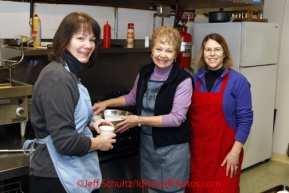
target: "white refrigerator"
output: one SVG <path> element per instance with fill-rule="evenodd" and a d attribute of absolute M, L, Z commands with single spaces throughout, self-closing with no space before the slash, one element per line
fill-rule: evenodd
<path fill-rule="evenodd" d="M 250 134 L 244 146 L 244 157 L 242 169 L 246 168 L 260 162 L 268 160 L 272 154 L 272 143 L 275 99 L 277 75 L 277 65 L 279 49 L 279 25 L 276 23 L 250 22 L 230 22 L 226 23 L 195 23 L 193 27 L 193 44 L 195 47 L 195 56 L 197 57 L 198 52 L 203 39 L 208 33 L 219 33 L 225 38 L 227 42 L 234 61 L 233 69 L 241 73 L 247 78 L 251 85 L 252 98 L 254 115 L 253 125 L 252 125 Z"/>

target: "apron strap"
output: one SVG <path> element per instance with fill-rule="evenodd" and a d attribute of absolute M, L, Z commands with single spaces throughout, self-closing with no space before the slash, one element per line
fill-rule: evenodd
<path fill-rule="evenodd" d="M 199 78 L 195 89 L 197 91 L 198 91 L 201 83 L 201 80 Z"/>
<path fill-rule="evenodd" d="M 30 157 L 30 163 L 32 159 L 34 154 L 35 149 L 34 145 L 36 144 L 34 143 L 39 144 L 46 144 L 45 140 L 48 136 L 49 137 L 48 135 L 46 138 L 42 139 L 38 139 L 36 138 L 32 140 L 26 140 L 24 143 L 23 148 L 22 150 L 25 155 Z M 30 149 L 30 150 L 28 153 L 27 150 Z"/>
<path fill-rule="evenodd" d="M 228 68 L 228 71 L 224 78 L 220 91 L 222 93 L 223 93 L 226 87 L 228 80 L 228 79 L 230 72 L 230 68 Z"/>

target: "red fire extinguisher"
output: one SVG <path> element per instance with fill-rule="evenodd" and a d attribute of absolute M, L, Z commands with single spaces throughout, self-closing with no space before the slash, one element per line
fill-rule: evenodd
<path fill-rule="evenodd" d="M 176 61 L 179 67 L 184 68 L 188 68 L 190 67 L 191 57 L 192 38 L 192 37 L 193 36 L 188 33 L 187 32 L 187 28 L 184 26 L 183 25 L 180 31 L 180 32 L 182 39 L 181 47 L 180 48 L 180 52 L 178 53 Z"/>

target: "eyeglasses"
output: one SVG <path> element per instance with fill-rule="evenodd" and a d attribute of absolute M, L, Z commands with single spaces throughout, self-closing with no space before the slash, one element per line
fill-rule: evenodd
<path fill-rule="evenodd" d="M 223 51 L 222 48 L 213 48 L 215 49 L 210 48 L 206 48 L 203 50 L 207 53 L 211 53 L 213 50 L 215 54 L 216 53 L 217 54 L 222 52 Z"/>

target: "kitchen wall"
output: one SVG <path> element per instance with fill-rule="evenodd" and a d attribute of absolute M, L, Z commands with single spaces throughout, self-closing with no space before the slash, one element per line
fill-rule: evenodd
<path fill-rule="evenodd" d="M 272 159 L 284 162 L 289 164 L 289 159 L 286 155 L 287 148 L 289 141 L 289 128 L 288 124 L 289 110 L 289 77 L 287 73 L 289 72 L 289 65 L 287 57 L 289 48 L 289 42 L 286 36 L 289 32 L 289 0 L 266 0 L 263 9 L 263 18 L 269 19 L 269 22 L 278 22 L 280 25 L 280 51 L 277 89 L 276 106 L 277 112 L 274 132 L 273 155 Z M 60 22 L 65 15 L 72 11 L 85 12 L 91 15 L 99 22 L 100 26 L 103 26 L 107 20 L 113 26 L 113 7 L 82 6 L 78 5 L 67 5 L 43 4 L 35 3 L 35 11 L 40 17 L 42 24 L 42 38 L 51 39 Z M 20 34 L 29 36 L 30 27 L 28 23 L 29 21 L 29 3 L 2 1 L 0 0 L 0 24 L 1 28 L 0 35 L 0 47 L 3 43 L 2 38 L 12 38 L 16 35 Z M 126 35 L 127 23 L 131 22 L 135 23 L 135 39 L 143 39 L 147 35 L 151 35 L 153 28 L 153 15 L 155 11 L 138 10 L 130 9 L 124 9 L 120 8 L 118 11 L 118 31 L 117 35 L 118 39 L 126 39 Z M 174 17 L 164 19 L 165 25 L 173 25 Z M 156 28 L 161 25 L 161 18 L 156 18 Z M 189 23 L 189 33 L 192 31 L 193 23 Z M 203 19 L 200 15 L 200 20 L 195 22 L 199 22 Z"/>
<path fill-rule="evenodd" d="M 153 18 L 155 11 L 118 8 L 118 18 L 114 20 L 114 8 L 112 7 L 89 6 L 77 5 L 65 5 L 34 3 L 34 12 L 37 13 L 41 20 L 42 34 L 42 39 L 52 39 L 57 28 L 64 16 L 73 11 L 84 12 L 90 15 L 98 21 L 99 25 L 103 28 L 104 24 L 108 21 L 112 28 L 112 39 L 117 35 L 117 39 L 126 39 L 127 27 L 128 23 L 135 23 L 135 39 L 144 39 L 146 35 L 151 35 L 153 31 Z M 0 0 L 0 24 L 1 28 L 0 33 L 0 46 L 3 45 L 3 39 L 11 39 L 18 35 L 30 36 L 30 27 L 29 23 L 30 11 L 30 2 L 22 2 L 2 1 Z M 164 18 L 164 25 L 173 25 L 174 21 L 174 17 Z M 155 28 L 161 27 L 162 20 L 160 17 L 156 17 Z M 0 52 L 0 58 L 2 58 L 1 51 Z M 117 26 L 113 24 L 117 22 Z"/>
<path fill-rule="evenodd" d="M 42 28 L 42 39 L 51 39 L 63 17 L 69 13 L 74 11 L 87 13 L 97 20 L 102 28 L 107 20 L 113 29 L 113 22 L 114 16 L 112 7 L 89 6 L 75 5 L 64 5 L 35 3 L 34 13 L 37 13 L 41 20 Z M 0 1 L 0 23 L 1 29 L 0 34 L 0 38 L 12 38 L 16 35 L 20 34 L 28 36 L 30 35 L 29 17 L 30 13 L 30 3 L 18 2 Z M 147 35 L 151 35 L 153 30 L 153 15 L 156 11 L 151 11 L 131 9 L 126 9 L 118 8 L 118 39 L 126 39 L 127 23 L 135 23 L 135 39 L 143 39 Z M 174 17 L 164 19 L 165 24 L 173 25 Z M 161 18 L 156 18 L 156 27 L 161 26 Z M 112 37 L 114 32 L 112 30 Z"/>
<path fill-rule="evenodd" d="M 273 139 L 273 155 L 272 159 L 284 162 L 289 164 L 289 159 L 286 153 L 289 141 L 289 126 L 288 122 L 289 112 L 289 78 L 288 74 L 289 70 L 288 53 L 289 47 L 289 43 L 287 35 L 289 32 L 289 0 L 266 0 L 264 8 L 264 17 L 269 19 L 270 23 L 271 22 L 275 21 L 281 24 L 280 39 L 280 50 L 278 75 L 276 105 L 275 106 L 277 110 L 276 120 L 275 125 Z"/>

